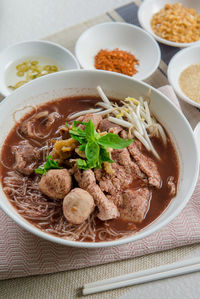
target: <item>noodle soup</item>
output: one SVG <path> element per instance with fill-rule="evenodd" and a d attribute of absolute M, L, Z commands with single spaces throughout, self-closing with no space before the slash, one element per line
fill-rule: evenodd
<path fill-rule="evenodd" d="M 156 219 L 166 208 L 176 194 L 179 171 L 177 156 L 173 145 L 167 133 L 156 120 L 148 109 L 146 100 L 129 98 L 124 104 L 112 99 L 108 100 L 101 88 L 99 91 L 100 97 L 82 96 L 61 99 L 39 106 L 18 122 L 8 135 L 2 148 L 0 169 L 3 188 L 6 195 L 19 214 L 36 227 L 45 232 L 69 240 L 87 242 L 96 242 L 109 241 L 126 237 L 139 231 Z M 84 135 L 88 123 L 94 125 L 95 138 L 103 140 L 103 136 L 114 136 L 124 145 L 123 141 L 132 140 L 122 148 L 112 148 L 112 146 L 99 145 L 100 151 L 106 150 L 111 161 L 104 161 L 94 167 L 89 167 L 86 150 L 80 150 L 81 143 L 76 139 L 74 131 Z M 128 114 L 130 114 L 138 118 L 132 123 Z M 76 160 L 85 161 L 81 169 Z M 80 120 L 77 124 L 72 127 L 74 120 Z M 127 103 L 133 108 L 128 108 Z"/>

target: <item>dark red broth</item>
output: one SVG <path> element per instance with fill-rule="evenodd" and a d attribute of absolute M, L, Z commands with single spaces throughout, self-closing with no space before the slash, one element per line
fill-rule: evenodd
<path fill-rule="evenodd" d="M 169 176 L 174 176 L 177 185 L 179 173 L 178 161 L 175 149 L 172 143 L 169 139 L 166 148 L 158 138 L 153 138 L 152 142 L 161 158 L 161 160 L 157 162 L 157 166 L 161 175 L 163 183 L 161 189 L 151 188 L 152 194 L 149 204 L 149 208 L 145 218 L 142 223 L 138 224 L 124 222 L 119 219 L 106 221 L 109 226 L 117 233 L 126 233 L 137 232 L 155 220 L 166 208 L 169 204 L 172 198 L 169 195 L 169 191 L 167 185 L 167 180 Z M 38 146 L 35 142 L 39 141 L 42 148 L 46 143 L 47 139 L 52 139 L 58 137 L 56 132 L 59 126 L 63 125 L 67 120 L 67 116 L 72 113 L 92 108 L 99 99 L 98 97 L 84 96 L 79 96 L 71 98 L 66 98 L 59 100 L 50 102 L 43 105 L 38 108 L 38 112 L 40 111 L 47 110 L 51 112 L 55 110 L 62 116 L 54 122 L 50 137 L 42 140 L 36 138 L 34 142 L 32 139 L 27 138 L 33 146 Z M 16 132 L 18 128 L 19 124 L 15 124 L 17 125 L 11 130 L 4 143 L 1 154 L 1 158 L 5 165 L 9 167 L 13 167 L 14 159 L 11 147 L 18 144 L 22 140 Z M 1 184 L 5 187 L 3 180 L 8 174 L 9 170 L 0 163 Z M 95 224 L 96 222 L 96 228 L 101 228 L 105 224 L 96 217 Z M 36 219 L 35 221 L 27 219 L 29 222 L 38 227 L 38 222 Z M 21 122 L 29 118 L 34 112 L 27 114 Z M 62 209 L 60 204 L 58 214 L 62 215 Z M 105 239 L 110 240 L 120 238 L 118 236 Z M 11 197 L 7 195 L 14 206 L 15 204 Z M 146 151 L 146 154 L 154 159 L 152 155 Z M 30 176 L 29 180 L 32 180 L 35 174 Z M 46 227 L 39 228 L 47 232 Z M 96 241 L 100 241 L 97 236 Z M 43 197 L 47 200 L 46 196 Z M 135 182 L 136 186 L 137 182 Z"/>

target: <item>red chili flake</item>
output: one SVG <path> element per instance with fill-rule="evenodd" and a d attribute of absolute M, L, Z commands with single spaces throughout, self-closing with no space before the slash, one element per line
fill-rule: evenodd
<path fill-rule="evenodd" d="M 130 76 L 132 76 L 137 73 L 137 68 L 136 70 L 135 66 L 139 65 L 139 61 L 135 58 L 135 56 L 128 52 L 115 48 L 117 49 L 115 49 L 111 51 L 105 49 L 101 49 L 97 54 L 95 57 L 95 63 L 94 65 L 96 69 L 98 69 L 116 72 L 124 74 Z"/>

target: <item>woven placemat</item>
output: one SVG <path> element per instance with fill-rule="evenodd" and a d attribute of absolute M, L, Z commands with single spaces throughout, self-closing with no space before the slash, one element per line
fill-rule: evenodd
<path fill-rule="evenodd" d="M 76 298 L 78 294 L 78 290 L 83 284 L 91 281 L 105 278 L 121 274 L 144 269 L 166 263 L 178 260 L 189 254 L 200 245 L 191 245 L 162 252 L 156 254 L 152 254 L 136 258 L 103 265 L 60 273 L 23 278 L 5 280 L 0 282 L 0 298 L 45 298 Z M 73 52 L 75 43 L 80 34 L 88 28 L 98 23 L 118 21 L 138 24 L 137 15 L 137 5 L 132 2 L 130 4 L 103 15 L 94 19 L 61 31 L 44 39 L 59 43 Z M 157 88 L 168 83 L 166 75 L 167 64 L 171 58 L 179 49 L 161 45 L 162 55 L 162 60 L 158 70 L 146 82 Z M 127 291 L 128 288 L 109 292 L 108 293 L 89 296 L 86 298 L 115 298 Z M 42 251 L 43 247 L 39 247 L 37 251 Z M 24 269 L 29 272 L 31 269 Z M 77 260 L 80 258 L 77 254 Z M 8 268 L 3 270 L 8 270 Z"/>

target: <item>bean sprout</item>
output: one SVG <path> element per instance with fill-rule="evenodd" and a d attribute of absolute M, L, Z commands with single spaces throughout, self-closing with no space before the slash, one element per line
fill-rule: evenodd
<path fill-rule="evenodd" d="M 100 86 L 97 86 L 97 90 L 100 96 L 105 103 L 111 106 L 112 106 L 109 100 L 105 94 Z"/>
<path fill-rule="evenodd" d="M 160 137 L 164 145 L 168 144 L 167 143 L 167 138 L 163 128 L 162 127 L 151 113 L 149 108 L 150 98 L 150 90 L 145 98 L 141 96 L 137 99 L 131 97 L 127 97 L 124 101 L 120 101 L 121 106 L 118 105 L 118 103 L 110 102 L 100 86 L 98 86 L 97 90 L 103 102 L 99 102 L 95 105 L 102 107 L 103 110 L 94 114 L 104 115 L 108 115 L 108 120 L 125 128 L 129 128 L 129 137 L 131 138 L 135 137 L 139 139 L 148 151 L 151 151 L 156 158 L 160 160 L 160 158 L 152 143 L 150 139 L 152 137 Z"/>
<path fill-rule="evenodd" d="M 117 119 L 113 117 L 109 116 L 108 119 L 110 121 L 114 123 L 122 126 L 127 128 L 131 128 L 132 126 L 133 125 L 128 122 L 121 119 Z"/>
<path fill-rule="evenodd" d="M 148 95 L 144 98 L 141 96 L 137 99 L 131 97 L 127 97 L 124 101 L 120 101 L 121 106 L 118 105 L 118 103 L 110 102 L 108 98 L 100 86 L 97 86 L 97 90 L 102 101 L 97 103 L 96 106 L 100 106 L 100 108 L 91 109 L 78 112 L 78 113 L 73 114 L 68 118 L 71 120 L 83 115 L 90 113 L 103 116 L 108 115 L 108 120 L 125 128 L 129 128 L 129 137 L 131 138 L 135 137 L 139 139 L 148 151 L 151 151 L 157 159 L 161 159 L 160 158 L 153 145 L 150 139 L 152 137 L 161 137 L 163 144 L 166 145 L 167 143 L 167 138 L 163 128 L 162 127 L 151 113 L 149 108 L 150 98 L 150 89 Z"/>
<path fill-rule="evenodd" d="M 68 117 L 69 120 L 71 120 L 83 115 L 90 113 L 96 114 L 94 113 L 102 111 L 102 108 L 98 108 L 96 109 L 90 109 L 82 111 L 75 113 Z"/>

